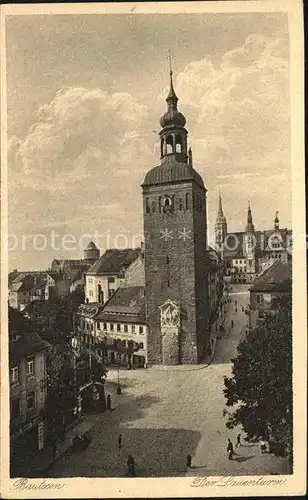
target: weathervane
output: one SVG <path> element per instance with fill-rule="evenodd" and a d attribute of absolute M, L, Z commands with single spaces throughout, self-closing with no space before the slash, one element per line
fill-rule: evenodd
<path fill-rule="evenodd" d="M 168 50 L 169 65 L 170 69 L 170 75 L 174 74 L 173 73 L 172 68 L 172 61 L 171 52 L 169 48 Z"/>

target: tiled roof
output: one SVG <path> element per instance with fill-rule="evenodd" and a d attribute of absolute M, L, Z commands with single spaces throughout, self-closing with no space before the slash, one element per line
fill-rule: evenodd
<path fill-rule="evenodd" d="M 128 287 L 118 288 L 118 289 L 107 302 L 103 310 L 98 314 L 97 319 L 103 320 L 110 317 L 114 318 L 114 315 L 125 316 L 128 320 L 130 315 L 136 317 L 140 321 L 145 321 L 145 287 L 141 286 L 136 286 L 132 287 Z"/>
<path fill-rule="evenodd" d="M 50 344 L 41 339 L 41 338 L 37 333 L 33 332 L 25 332 L 27 333 L 22 333 L 17 336 L 17 340 L 13 340 L 9 342 L 9 357 L 10 361 L 16 361 L 35 353 L 49 348 Z"/>
<path fill-rule="evenodd" d="M 141 252 L 140 248 L 135 249 L 111 249 L 107 250 L 93 265 L 88 271 L 87 274 L 91 275 L 112 274 L 118 274 L 121 270 L 125 269 L 129 266 L 137 259 Z"/>
<path fill-rule="evenodd" d="M 282 291 L 291 292 L 292 286 L 292 263 L 282 263 L 281 261 L 277 260 L 260 276 L 255 280 L 253 284 L 250 288 L 250 291 Z"/>
<path fill-rule="evenodd" d="M 171 183 L 183 181 L 189 181 L 193 180 L 197 182 L 201 187 L 205 187 L 204 186 L 203 180 L 199 173 L 187 164 L 181 161 L 177 161 L 175 154 L 171 156 L 166 156 L 162 164 L 151 169 L 146 175 L 142 186 L 146 186 L 160 184 Z"/>

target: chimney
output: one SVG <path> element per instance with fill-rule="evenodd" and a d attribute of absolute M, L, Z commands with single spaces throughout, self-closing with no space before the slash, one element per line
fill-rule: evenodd
<path fill-rule="evenodd" d="M 188 156 L 188 164 L 191 169 L 193 165 L 192 162 L 192 152 L 191 147 L 189 147 Z"/>

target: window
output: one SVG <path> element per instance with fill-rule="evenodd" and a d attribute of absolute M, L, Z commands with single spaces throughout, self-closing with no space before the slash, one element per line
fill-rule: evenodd
<path fill-rule="evenodd" d="M 107 323 L 104 322 L 103 325 L 104 330 L 107 330 Z"/>
<path fill-rule="evenodd" d="M 190 200 L 189 193 L 186 193 L 185 199 L 186 201 L 186 209 L 187 211 L 190 207 Z"/>
<path fill-rule="evenodd" d="M 143 334 L 143 330 L 144 332 L 143 327 L 144 326 L 139 326 L 139 333 L 142 334 Z"/>
<path fill-rule="evenodd" d="M 27 410 L 31 410 L 31 409 L 35 408 L 35 393 L 36 392 L 32 391 L 31 392 L 27 394 Z"/>
<path fill-rule="evenodd" d="M 263 294 L 257 294 L 257 302 L 258 304 L 262 304 L 263 302 Z"/>
<path fill-rule="evenodd" d="M 132 333 L 135 333 L 135 326 L 134 323 L 131 327 Z"/>
<path fill-rule="evenodd" d="M 126 324 L 124 324 L 124 332 L 127 333 L 128 331 L 128 325 Z"/>
<path fill-rule="evenodd" d="M 33 375 L 34 373 L 34 356 L 32 356 L 27 359 L 27 375 Z"/>
<path fill-rule="evenodd" d="M 166 263 L 169 264 L 170 263 L 170 259 L 168 255 L 166 257 Z"/>
<path fill-rule="evenodd" d="M 117 331 L 120 332 L 121 330 L 121 326 L 118 322 L 117 324 Z"/>
<path fill-rule="evenodd" d="M 110 323 L 110 330 L 113 331 L 114 331 L 114 324 L 112 323 Z"/>
<path fill-rule="evenodd" d="M 109 277 L 108 279 L 108 283 L 114 283 L 115 282 L 115 278 L 113 277 Z"/>
<path fill-rule="evenodd" d="M 139 348 L 142 349 L 144 348 L 144 343 L 142 342 L 140 343 L 139 344 Z"/>
<path fill-rule="evenodd" d="M 11 407 L 11 417 L 12 419 L 16 419 L 19 418 L 20 414 L 20 400 L 19 398 L 17 399 L 12 400 Z"/>
<path fill-rule="evenodd" d="M 100 329 L 100 323 L 98 320 L 96 323 L 97 329 Z"/>
<path fill-rule="evenodd" d="M 170 287 L 170 281 L 168 278 L 167 283 L 167 287 Z"/>
<path fill-rule="evenodd" d="M 13 383 L 18 381 L 19 377 L 19 370 L 18 366 L 14 366 L 13 368 L 12 366 L 11 373 L 11 380 Z"/>

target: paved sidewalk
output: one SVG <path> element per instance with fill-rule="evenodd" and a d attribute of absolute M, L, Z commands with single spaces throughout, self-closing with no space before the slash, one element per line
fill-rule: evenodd
<path fill-rule="evenodd" d="M 57 440 L 57 451 L 55 456 L 52 455 L 52 450 L 51 446 L 47 446 L 40 452 L 35 454 L 35 456 L 31 457 L 29 455 L 25 456 L 24 461 L 19 463 L 16 467 L 16 473 L 14 472 L 15 477 L 44 477 L 44 471 L 47 469 L 62 456 L 67 452 L 72 445 L 73 438 L 78 435 L 82 435 L 90 430 L 103 416 L 100 412 L 96 414 L 89 414 L 81 417 L 78 422 L 66 431 L 65 437 L 64 441 Z"/>

